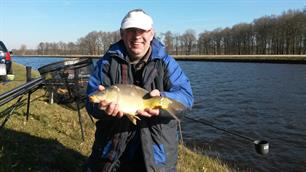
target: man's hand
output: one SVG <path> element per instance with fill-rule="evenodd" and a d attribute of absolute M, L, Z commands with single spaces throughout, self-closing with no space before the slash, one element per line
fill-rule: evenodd
<path fill-rule="evenodd" d="M 115 117 L 119 117 L 120 119 L 123 115 L 123 112 L 121 111 L 119 111 L 119 105 L 115 103 L 111 102 L 106 102 L 108 101 L 104 100 L 99 103 L 99 109 L 104 110 L 105 110 L 105 112 L 109 115 Z M 101 85 L 99 85 L 99 91 L 101 91 L 105 90 L 105 87 Z"/>
<path fill-rule="evenodd" d="M 144 109 L 142 112 L 142 110 L 138 110 L 137 113 L 138 115 L 147 117 L 158 116 L 159 114 L 159 109 L 153 109 L 148 108 Z M 156 97 L 160 96 L 160 91 L 156 89 L 155 89 L 151 91 L 150 94 L 151 97 Z"/>

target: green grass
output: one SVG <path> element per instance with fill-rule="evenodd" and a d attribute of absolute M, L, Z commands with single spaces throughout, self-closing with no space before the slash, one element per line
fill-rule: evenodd
<path fill-rule="evenodd" d="M 92 144 L 94 140 L 94 135 L 95 127 L 86 112 L 85 108 L 81 108 L 81 112 L 85 134 L 85 142 L 82 141 L 77 112 L 73 109 L 59 104 L 49 104 L 48 99 L 45 95 L 45 90 L 39 89 L 31 95 L 30 117 L 27 121 L 25 116 L 26 108 L 26 94 L 22 100 L 23 105 L 16 109 L 4 126 L 0 131 L 0 171 L 5 172 L 18 171 L 16 172 L 33 171 L 41 171 L 46 172 L 51 171 L 76 172 L 81 171 L 83 163 L 90 153 Z M 226 172 L 231 170 L 226 165 L 217 159 L 204 156 L 184 146 L 180 145 L 179 150 L 178 172 L 199 172 L 222 171 Z M 19 64 L 14 64 L 15 81 L 4 84 L 0 84 L 0 94 L 12 89 L 19 85 L 25 83 L 25 68 Z M 0 123 L 1 125 L 7 115 L 2 112 L 15 103 L 16 99 L 0 108 Z M 35 70 L 32 75 L 36 77 L 40 75 Z"/>

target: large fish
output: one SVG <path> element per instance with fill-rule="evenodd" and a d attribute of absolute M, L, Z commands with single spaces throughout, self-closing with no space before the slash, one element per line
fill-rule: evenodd
<path fill-rule="evenodd" d="M 155 109 L 157 108 L 162 109 L 168 111 L 170 115 L 174 118 L 179 121 L 179 120 L 175 114 L 178 112 L 185 110 L 185 106 L 178 102 L 172 99 L 165 97 L 150 97 L 148 91 L 140 87 L 134 85 L 124 84 L 119 84 L 109 87 L 102 91 L 97 91 L 89 95 L 89 101 L 93 103 L 98 103 L 103 100 L 116 103 L 119 105 L 119 110 L 121 111 L 136 125 L 137 120 L 141 120 L 137 115 L 137 110 L 143 110 L 147 108 Z"/>

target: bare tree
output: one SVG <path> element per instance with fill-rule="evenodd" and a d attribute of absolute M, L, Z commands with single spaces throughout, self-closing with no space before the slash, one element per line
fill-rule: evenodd
<path fill-rule="evenodd" d="M 174 37 L 171 31 L 168 31 L 162 35 L 164 35 L 164 37 L 163 41 L 166 47 L 166 51 L 171 54 L 174 53 Z"/>
<path fill-rule="evenodd" d="M 194 30 L 190 29 L 186 30 L 184 34 L 183 34 L 181 38 L 182 40 L 182 47 L 184 51 L 185 49 L 185 54 L 188 55 L 190 55 L 192 51 L 192 50 L 196 45 L 196 35 Z"/>

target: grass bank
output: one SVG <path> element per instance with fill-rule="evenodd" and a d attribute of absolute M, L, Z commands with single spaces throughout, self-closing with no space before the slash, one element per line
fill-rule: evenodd
<path fill-rule="evenodd" d="M 5 125 L 0 131 L 0 171 L 5 172 L 18 171 L 22 172 L 27 171 L 42 171 L 46 172 L 51 171 L 75 172 L 80 171 L 83 163 L 90 153 L 92 144 L 94 140 L 94 135 L 95 127 L 86 112 L 85 108 L 80 109 L 83 121 L 83 125 L 85 130 L 85 141 L 82 142 L 77 112 L 73 109 L 63 105 L 48 103 L 48 98 L 44 95 L 46 90 L 40 89 L 33 93 L 31 97 L 30 116 L 27 121 L 25 117 L 26 107 L 26 95 L 23 101 L 23 105 L 17 108 Z M 217 159 L 204 156 L 180 144 L 179 149 L 179 161 L 177 167 L 179 172 L 224 172 L 231 171 L 228 166 L 221 162 Z M 13 66 L 16 80 L 5 84 L 0 84 L 0 94 L 12 89 L 25 82 L 25 67 L 14 63 Z M 16 102 L 16 99 L 0 108 L 0 125 L 6 116 L 3 111 Z M 32 74 L 34 76 L 40 76 L 35 70 Z"/>

